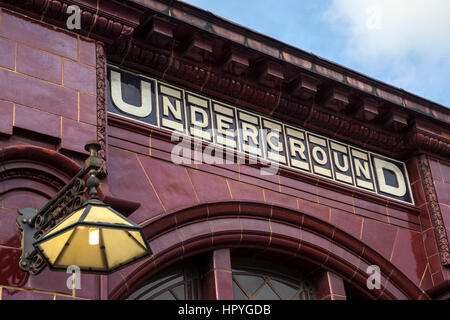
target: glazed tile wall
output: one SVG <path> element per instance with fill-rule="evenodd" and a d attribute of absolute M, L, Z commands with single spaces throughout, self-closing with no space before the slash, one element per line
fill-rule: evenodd
<path fill-rule="evenodd" d="M 109 174 L 107 182 L 112 195 L 141 203 L 139 209 L 130 218 L 142 225 L 148 225 L 181 210 L 206 203 L 246 201 L 278 206 L 299 212 L 297 226 L 303 225 L 301 212 L 308 212 L 310 216 L 342 231 L 373 249 L 420 288 L 426 290 L 450 278 L 440 264 L 417 163 L 413 158 L 408 163 L 408 172 L 419 211 L 386 201 L 374 201 L 362 198 L 351 193 L 342 194 L 315 183 L 310 183 L 288 175 L 260 176 L 258 169 L 243 165 L 217 165 L 197 164 L 178 166 L 171 163 L 170 154 L 173 144 L 146 130 L 134 131 L 110 125 L 108 129 L 109 138 L 108 163 Z M 79 36 L 41 24 L 5 10 L 0 10 L 0 111 L 0 148 L 21 144 L 33 144 L 76 156 L 85 154 L 83 147 L 85 141 L 96 139 L 96 114 L 95 43 Z M 18 208 L 42 206 L 49 197 L 22 191 L 0 197 L 0 298 L 5 299 L 35 299 L 98 298 L 100 289 L 98 276 L 82 276 L 82 289 L 72 293 L 66 286 L 67 274 L 44 270 L 39 276 L 31 277 L 19 270 L 17 266 L 21 250 L 21 239 L 15 223 Z M 180 226 L 175 232 L 163 234 L 150 244 L 156 253 L 189 238 L 207 235 L 206 241 L 212 246 L 215 240 L 214 235 L 224 230 L 238 230 L 242 228 L 264 231 L 270 234 L 291 234 L 292 238 L 299 237 L 300 229 L 270 222 L 271 215 L 283 216 L 284 211 L 279 212 L 267 212 L 267 221 L 243 218 L 238 221 L 224 220 L 182 226 L 184 217 L 180 215 L 174 218 Z M 450 179 L 450 166 L 437 160 L 430 160 L 436 190 L 445 224 L 450 225 L 448 187 Z M 127 279 L 140 270 L 151 258 L 114 273 L 108 277 L 108 289 L 110 293 L 127 284 Z M 326 242 L 313 234 L 304 233 L 311 241 L 322 242 L 329 250 L 363 269 L 365 266 L 361 256 L 353 256 L 335 244 Z M 222 210 L 248 213 L 254 210 L 265 211 L 267 207 L 255 205 L 239 207 L 230 204 L 212 208 L 208 213 L 212 216 Z M 193 248 L 182 245 L 178 252 L 180 257 Z M 393 291 L 400 291 L 385 279 L 384 284 Z M 242 234 L 243 241 L 258 236 Z M 298 242 L 292 250 L 299 250 Z M 323 255 L 324 264 L 328 256 Z"/>
<path fill-rule="evenodd" d="M 69 154 L 85 154 L 84 141 L 96 139 L 96 58 L 95 43 L 74 34 L 31 20 L 2 8 L 0 16 L 0 105 L 2 112 L 0 124 L 0 147 L 16 144 L 25 144 L 32 143 L 33 139 L 18 138 L 4 139 L 17 131 L 42 135 L 49 139 L 42 145 Z"/>
<path fill-rule="evenodd" d="M 161 139 L 156 135 L 133 132 L 117 128 L 112 124 L 109 128 L 110 155 L 108 159 L 110 170 L 109 182 L 112 193 L 126 195 L 143 204 L 131 217 L 143 225 L 186 208 L 200 204 L 229 201 L 249 201 L 275 205 L 308 213 L 313 217 L 335 226 L 367 245 L 393 264 L 419 287 L 425 290 L 433 286 L 431 279 L 430 268 L 425 252 L 420 218 L 417 211 L 403 210 L 390 202 L 379 203 L 340 193 L 282 175 L 264 177 L 259 175 L 259 170 L 245 165 L 217 166 L 204 164 L 177 166 L 170 162 L 170 151 L 173 145 Z M 215 220 L 202 228 L 198 225 L 192 230 L 179 229 L 175 234 L 168 234 L 151 244 L 156 251 L 160 245 L 166 248 L 179 242 L 185 232 L 204 235 L 214 229 Z M 255 229 L 250 225 L 260 222 L 240 218 L 241 228 Z M 259 230 L 269 230 L 271 226 L 264 224 Z M 137 182 L 140 188 L 134 187 L 130 181 Z M 120 168 L 128 168 L 123 172 L 116 170 Z M 241 215 L 246 209 L 240 208 Z M 125 273 L 119 277 L 127 278 Z M 111 284 L 111 290 L 116 288 Z M 129 181 L 123 177 L 128 176 Z"/>
<path fill-rule="evenodd" d="M 62 152 L 77 159 L 86 154 L 83 147 L 85 142 L 96 138 L 96 58 L 95 43 L 81 37 L 32 20 L 4 9 L 0 9 L 0 112 L 0 154 L 3 148 L 16 145 L 35 145 Z M 82 276 L 81 290 L 74 291 L 67 288 L 66 282 L 69 275 L 64 273 L 56 273 L 46 269 L 37 276 L 30 276 L 19 269 L 18 265 L 22 246 L 20 233 L 16 225 L 17 209 L 26 207 L 41 208 L 56 191 L 36 181 L 25 179 L 1 180 L 0 188 L 0 299 L 94 299 L 98 297 L 98 277 L 91 275 Z M 39 194 L 29 190 L 39 190 Z M 5 194 L 5 190 L 14 190 Z"/>

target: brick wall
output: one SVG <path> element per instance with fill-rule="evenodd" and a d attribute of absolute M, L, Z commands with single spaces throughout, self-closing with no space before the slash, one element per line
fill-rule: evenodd
<path fill-rule="evenodd" d="M 36 145 L 59 151 L 79 160 L 84 153 L 84 145 L 87 140 L 96 139 L 96 56 L 95 43 L 70 33 L 29 19 L 0 8 L 0 148 L 16 145 Z M 18 265 L 21 252 L 21 237 L 16 225 L 17 210 L 26 207 L 40 208 L 57 192 L 33 180 L 3 180 L 0 186 L 0 299 L 92 299 L 98 297 L 98 276 L 85 274 L 82 278 L 81 289 L 75 291 L 68 289 L 66 284 L 69 274 L 51 271 L 47 268 L 37 276 L 30 276 L 19 269 Z M 26 187 L 40 192 L 24 191 Z M 16 190 L 5 194 L 4 190 Z"/>
<path fill-rule="evenodd" d="M 3 9 L 0 13 L 0 108 L 2 112 L 0 123 L 0 146 L 30 143 L 26 138 L 9 137 L 16 132 L 21 136 L 20 132 L 36 133 L 47 138 L 48 147 L 69 154 L 85 153 L 84 148 L 85 142 L 96 138 L 96 57 L 95 42 L 87 40 L 75 34 L 36 22 Z"/>

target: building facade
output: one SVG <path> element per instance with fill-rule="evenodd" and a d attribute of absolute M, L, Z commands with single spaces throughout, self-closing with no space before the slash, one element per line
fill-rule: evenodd
<path fill-rule="evenodd" d="M 450 110 L 441 106 L 232 23 L 183 2 L 159 0 L 109 1 L 103 0 L 1 0 L 0 11 L 0 299 L 327 299 L 331 300 L 354 299 L 448 299 L 450 295 Z M 79 171 L 88 155 L 83 146 L 88 140 L 99 140 L 102 160 L 100 198 L 141 226 L 153 252 L 152 256 L 108 275 L 81 274 L 78 286 L 69 285 L 70 274 L 45 268 L 33 276 L 18 266 L 22 253 L 22 236 L 17 224 L 19 208 L 41 208 Z"/>

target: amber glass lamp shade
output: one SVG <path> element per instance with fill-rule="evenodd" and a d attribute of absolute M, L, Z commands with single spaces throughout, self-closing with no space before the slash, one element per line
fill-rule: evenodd
<path fill-rule="evenodd" d="M 59 223 L 40 238 L 33 245 L 46 261 L 50 269 L 66 271 L 68 266 L 75 265 L 79 267 L 81 272 L 92 273 L 100 273 L 105 274 L 110 273 L 150 255 L 151 251 L 140 226 L 139 226 L 99 200 L 90 200 Z"/>

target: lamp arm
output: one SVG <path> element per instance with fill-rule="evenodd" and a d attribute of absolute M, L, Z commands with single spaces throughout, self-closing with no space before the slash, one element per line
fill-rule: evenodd
<path fill-rule="evenodd" d="M 44 260 L 33 246 L 33 243 L 42 236 L 49 227 L 53 227 L 57 221 L 74 211 L 83 204 L 87 197 L 87 190 L 91 196 L 95 194 L 94 190 L 88 190 L 84 178 L 88 173 L 90 176 L 90 180 L 99 181 L 95 176 L 96 172 L 101 168 L 102 162 L 101 158 L 96 156 L 99 146 L 97 142 L 92 142 L 84 147 L 90 152 L 90 156 L 86 159 L 84 167 L 53 197 L 39 210 L 31 208 L 20 209 L 17 221 L 18 226 L 23 234 L 23 246 L 22 255 L 19 264 L 21 269 L 32 274 L 38 274 L 45 266 Z M 94 187 L 99 186 L 95 182 Z"/>

